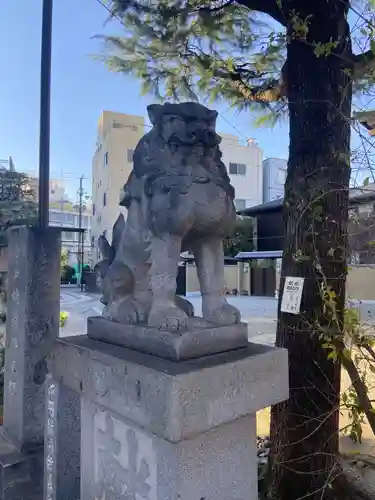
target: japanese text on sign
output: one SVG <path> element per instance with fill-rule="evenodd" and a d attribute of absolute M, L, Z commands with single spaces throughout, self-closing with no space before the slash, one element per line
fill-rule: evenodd
<path fill-rule="evenodd" d="M 286 277 L 283 292 L 281 307 L 281 312 L 293 314 L 299 314 L 300 310 L 300 306 L 302 297 L 304 282 L 304 278 L 294 277 Z"/>

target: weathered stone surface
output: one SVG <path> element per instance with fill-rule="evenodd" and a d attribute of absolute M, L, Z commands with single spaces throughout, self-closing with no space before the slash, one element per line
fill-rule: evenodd
<path fill-rule="evenodd" d="M 0 500 L 41 500 L 43 495 L 43 447 L 36 448 L 31 452 L 20 452 L 0 431 Z"/>
<path fill-rule="evenodd" d="M 119 416 L 83 398 L 82 412 L 83 422 L 82 444 L 83 448 L 82 491 L 85 498 L 141 498 L 145 500 L 189 500 L 193 499 L 218 500 L 257 500 L 257 464 L 255 435 L 256 421 L 255 415 L 249 415 L 207 432 L 176 443 L 163 440 Z"/>
<path fill-rule="evenodd" d="M 176 362 L 159 358 L 84 337 L 57 340 L 49 360 L 49 368 L 55 380 L 63 378 L 64 383 L 80 394 L 82 405 L 81 462 L 81 498 L 88 499 L 114 498 L 154 500 L 257 500 L 256 410 L 288 398 L 288 377 L 287 354 L 285 350 L 249 344 L 247 348 L 197 359 Z"/>
<path fill-rule="evenodd" d="M 233 227 L 235 220 L 234 193 L 219 147 L 221 139 L 215 130 L 217 113 L 197 103 L 186 102 L 179 104 L 152 105 L 147 108 L 153 128 L 139 142 L 134 152 L 133 162 L 134 168 L 125 185 L 122 205 L 128 208 L 126 224 L 121 214 L 113 229 L 113 242 L 111 246 L 103 236 L 98 241 L 105 259 L 97 268 L 103 283 L 103 301 L 106 305 L 103 315 L 120 323 L 130 324 L 145 323 L 156 329 L 171 331 L 185 331 L 189 325 L 189 317 L 194 313 L 190 304 L 176 299 L 176 279 L 180 253 L 187 249 L 194 253 L 203 300 L 203 319 L 218 325 L 231 325 L 240 323 L 240 312 L 227 302 L 224 293 L 224 268 L 223 239 Z"/>
<path fill-rule="evenodd" d="M 45 436 L 44 500 L 78 500 L 80 496 L 80 460 L 81 408 L 79 395 L 62 384 L 54 380 L 48 374 L 46 388 L 46 413 Z"/>
<path fill-rule="evenodd" d="M 19 450 L 33 449 L 43 444 L 44 426 L 44 383 L 47 372 L 46 356 L 59 331 L 60 269 L 60 230 L 53 228 L 42 230 L 35 228 L 17 227 L 10 230 L 9 239 L 8 302 L 4 394 L 4 432 Z"/>
<path fill-rule="evenodd" d="M 224 352 L 229 350 L 247 347 L 248 341 L 247 325 L 242 323 L 237 325 L 225 326 L 210 325 L 200 318 L 189 318 L 188 330 L 180 332 L 170 332 L 149 327 L 141 324 L 133 325 L 126 325 L 112 321 L 102 317 L 88 317 L 87 334 L 91 339 L 102 341 L 136 350 L 159 357 L 175 360 L 181 360 L 195 358 L 202 356 Z"/>
<path fill-rule="evenodd" d="M 91 400 L 119 414 L 171 442 L 177 442 L 249 414 L 288 397 L 288 381 L 287 352 L 282 349 L 251 344 L 246 348 L 196 359 L 176 362 L 159 358 L 109 344 L 95 341 L 83 336 L 58 339 L 49 358 L 49 368 L 54 379 L 59 380 L 63 376 L 64 384 Z"/>

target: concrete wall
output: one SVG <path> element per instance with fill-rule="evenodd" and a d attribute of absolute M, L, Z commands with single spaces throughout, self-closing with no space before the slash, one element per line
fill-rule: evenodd
<path fill-rule="evenodd" d="M 195 264 L 188 263 L 186 267 L 186 292 L 196 292 L 200 290 L 197 272 Z M 231 266 L 228 265 L 224 267 L 225 287 L 231 292 L 234 288 L 238 289 L 238 270 L 237 265 Z"/>
<path fill-rule="evenodd" d="M 350 266 L 349 269 L 347 278 L 346 291 L 347 298 L 352 298 L 362 300 L 375 300 L 375 266 L 369 266 Z"/>
<path fill-rule="evenodd" d="M 375 300 L 375 266 L 358 265 L 360 266 L 352 265 L 349 267 L 346 284 L 346 295 L 347 299 L 370 300 Z M 279 283 L 280 278 L 280 274 L 276 273 L 276 282 Z"/>

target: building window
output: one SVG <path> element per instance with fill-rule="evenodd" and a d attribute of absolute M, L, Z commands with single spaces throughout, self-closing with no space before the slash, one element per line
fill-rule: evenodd
<path fill-rule="evenodd" d="M 244 199 L 235 199 L 234 203 L 237 211 L 244 210 L 246 207 L 246 200 Z"/>
<path fill-rule="evenodd" d="M 62 241 L 72 241 L 74 238 L 74 236 L 72 232 L 68 232 L 64 231 L 62 233 Z"/>
<path fill-rule="evenodd" d="M 70 214 L 65 214 L 65 222 L 69 224 L 73 224 L 74 226 L 74 215 Z"/>
<path fill-rule="evenodd" d="M 127 161 L 131 163 L 133 162 L 133 158 L 134 150 L 132 149 L 127 149 Z"/>
<path fill-rule="evenodd" d="M 246 166 L 245 164 L 229 163 L 229 173 L 233 175 L 246 175 Z"/>
<path fill-rule="evenodd" d="M 124 124 L 121 123 L 114 120 L 113 123 L 113 128 L 124 128 Z"/>
<path fill-rule="evenodd" d="M 96 207 L 94 203 L 92 206 L 92 215 L 95 215 Z"/>
<path fill-rule="evenodd" d="M 103 195 L 103 206 L 106 206 L 107 200 L 106 192 L 104 192 Z"/>
<path fill-rule="evenodd" d="M 107 151 L 104 155 L 104 166 L 107 166 L 108 164 L 108 153 Z"/>

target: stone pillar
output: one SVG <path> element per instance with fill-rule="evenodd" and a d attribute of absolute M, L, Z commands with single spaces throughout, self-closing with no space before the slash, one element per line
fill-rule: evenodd
<path fill-rule="evenodd" d="M 288 364 L 286 350 L 252 344 L 246 347 L 195 359 L 175 361 L 157 357 L 82 336 L 59 339 L 55 344 L 49 360 L 49 368 L 56 381 L 63 375 L 65 384 L 80 395 L 82 424 L 81 439 L 81 500 L 112 498 L 155 500 L 257 500 L 256 411 L 288 398 Z"/>
<path fill-rule="evenodd" d="M 0 500 L 8 499 L 39 500 L 43 497 L 43 454 L 45 393 L 44 388 L 47 371 L 46 357 L 59 331 L 60 274 L 60 230 L 51 228 L 42 230 L 36 228 L 16 227 L 9 230 L 6 350 L 4 391 L 4 425 L 0 434 Z"/>
<path fill-rule="evenodd" d="M 46 388 L 45 446 L 44 485 L 44 500 L 78 500 L 80 496 L 80 410 L 80 396 L 60 382 L 57 382 L 48 374 Z"/>

